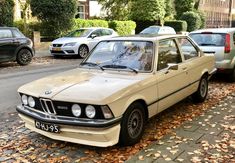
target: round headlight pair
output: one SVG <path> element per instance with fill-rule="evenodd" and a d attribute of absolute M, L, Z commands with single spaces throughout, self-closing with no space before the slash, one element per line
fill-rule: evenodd
<path fill-rule="evenodd" d="M 95 107 L 91 105 L 87 105 L 89 106 L 86 106 L 85 111 L 86 116 L 89 118 L 91 118 L 91 119 L 95 117 L 96 113 Z M 73 104 L 71 110 L 72 108 L 72 114 L 76 117 L 80 117 L 82 112 L 82 110 L 80 106 L 81 105 L 75 104 Z"/>
<path fill-rule="evenodd" d="M 21 98 L 24 105 L 28 105 L 33 108 L 34 106 L 35 108 L 35 102 L 34 98 L 30 96 L 28 98 L 26 95 L 22 95 L 22 97 Z"/>

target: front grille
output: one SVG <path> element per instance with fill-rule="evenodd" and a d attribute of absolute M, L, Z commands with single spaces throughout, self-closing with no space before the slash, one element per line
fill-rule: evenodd
<path fill-rule="evenodd" d="M 41 106 L 44 112 L 51 114 L 56 114 L 56 112 L 52 101 L 48 99 L 40 99 Z"/>
<path fill-rule="evenodd" d="M 60 47 L 64 44 L 53 44 L 53 47 Z"/>

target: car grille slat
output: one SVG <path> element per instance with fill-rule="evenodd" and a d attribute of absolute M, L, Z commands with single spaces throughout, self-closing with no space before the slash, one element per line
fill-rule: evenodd
<path fill-rule="evenodd" d="M 48 99 L 40 99 L 40 101 L 43 111 L 49 114 L 58 114 L 56 112 L 52 101 Z"/>

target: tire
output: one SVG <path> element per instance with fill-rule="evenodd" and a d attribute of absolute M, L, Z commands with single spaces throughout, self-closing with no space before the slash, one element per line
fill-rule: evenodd
<path fill-rule="evenodd" d="M 229 81 L 231 82 L 235 82 L 235 69 L 234 67 L 232 71 L 230 75 L 229 73 L 230 77 L 229 75 Z"/>
<path fill-rule="evenodd" d="M 127 146 L 132 145 L 136 143 L 140 140 L 142 136 L 144 131 L 145 117 L 144 106 L 139 103 L 135 102 L 129 106 L 126 112 L 124 113 L 121 124 L 121 130 L 119 138 L 119 141 L 120 145 Z"/>
<path fill-rule="evenodd" d="M 16 60 L 18 64 L 22 65 L 26 65 L 30 63 L 32 59 L 32 52 L 31 54 L 30 50 L 26 49 L 21 49 L 17 54 Z"/>
<path fill-rule="evenodd" d="M 85 45 L 81 45 L 78 50 L 78 54 L 80 58 L 84 58 L 88 55 L 89 51 L 88 47 Z"/>
<path fill-rule="evenodd" d="M 200 81 L 197 91 L 192 95 L 193 101 L 199 103 L 205 101 L 206 98 L 208 93 L 208 79 L 206 75 L 203 75 Z"/>

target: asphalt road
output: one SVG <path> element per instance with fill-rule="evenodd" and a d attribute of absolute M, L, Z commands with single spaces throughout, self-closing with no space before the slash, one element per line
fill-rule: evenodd
<path fill-rule="evenodd" d="M 17 89 L 22 85 L 29 82 L 49 75 L 68 70 L 76 67 L 79 61 L 73 62 L 74 61 L 69 61 L 62 64 L 58 64 L 45 67 L 41 65 L 33 67 L 32 69 L 32 66 L 30 71 L 28 68 L 26 72 L 25 68 L 19 71 L 19 68 L 15 68 L 18 71 L 14 71 L 14 67 L 12 70 L 12 67 L 9 67 L 10 70 L 6 73 L 6 72 L 0 74 L 0 114 L 3 113 L 7 113 L 14 112 L 16 107 L 20 102 L 20 98 L 17 92 Z"/>

